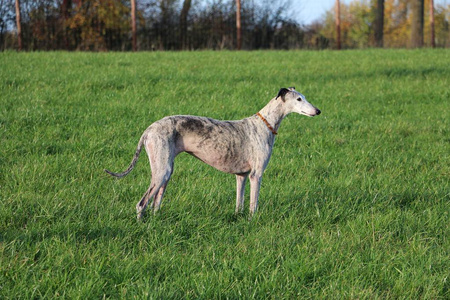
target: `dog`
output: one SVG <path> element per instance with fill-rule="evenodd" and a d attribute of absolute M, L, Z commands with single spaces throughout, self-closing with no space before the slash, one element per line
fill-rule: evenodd
<path fill-rule="evenodd" d="M 153 123 L 143 133 L 138 143 L 136 152 L 128 169 L 121 173 L 115 173 L 105 169 L 108 174 L 118 178 L 126 176 L 135 166 L 142 148 L 145 147 L 150 163 L 152 175 L 150 186 L 136 206 L 138 220 L 141 219 L 150 199 L 152 199 L 151 208 L 156 213 L 160 208 L 161 202 L 169 180 L 172 175 L 175 157 L 182 152 L 186 152 L 218 170 L 236 175 L 237 186 L 236 201 L 236 213 L 242 212 L 244 205 L 245 182 L 250 178 L 250 218 L 257 210 L 262 175 L 270 159 L 277 132 L 281 122 L 289 113 L 296 113 L 312 117 L 318 115 L 322 112 L 306 100 L 305 96 L 292 88 L 281 88 L 275 98 L 271 99 L 269 103 L 256 114 L 245 119 L 233 121 L 221 121 L 205 117 L 182 115 L 169 116 Z"/>

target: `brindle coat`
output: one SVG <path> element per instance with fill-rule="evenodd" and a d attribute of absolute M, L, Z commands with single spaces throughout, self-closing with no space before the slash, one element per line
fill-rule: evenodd
<path fill-rule="evenodd" d="M 243 211 L 245 185 L 247 178 L 250 177 L 251 194 L 250 199 L 250 212 L 252 216 L 257 209 L 261 178 L 270 158 L 275 139 L 275 135 L 284 117 L 293 112 L 309 116 L 319 115 L 320 111 L 306 100 L 305 96 L 296 91 L 295 88 L 282 88 L 276 97 L 271 100 L 259 113 L 262 117 L 255 115 L 238 121 L 221 121 L 204 117 L 183 115 L 169 116 L 153 123 L 145 130 L 139 141 L 136 152 L 128 169 L 122 173 L 115 173 L 105 170 L 109 174 L 119 178 L 125 176 L 134 168 L 142 148 L 144 146 L 148 155 L 152 172 L 152 178 L 150 186 L 136 206 L 139 220 L 142 216 L 150 199 L 154 198 L 151 207 L 155 212 L 159 210 L 164 192 L 173 171 L 174 158 L 181 152 L 186 152 L 192 155 L 218 170 L 236 175 L 237 183 L 236 212 Z"/>

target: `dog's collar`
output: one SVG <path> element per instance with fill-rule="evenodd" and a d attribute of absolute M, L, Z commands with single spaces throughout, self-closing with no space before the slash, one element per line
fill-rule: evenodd
<path fill-rule="evenodd" d="M 277 131 L 273 128 L 265 118 L 264 118 L 259 112 L 255 114 L 265 123 L 265 124 L 271 131 L 274 135 L 277 135 Z"/>

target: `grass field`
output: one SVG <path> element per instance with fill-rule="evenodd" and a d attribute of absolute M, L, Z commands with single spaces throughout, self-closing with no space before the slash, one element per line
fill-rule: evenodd
<path fill-rule="evenodd" d="M 367 50 L 334 52 L 252 52 L 110 53 L 0 53 L 0 299 L 69 298 L 115 298 L 234 299 L 353 298 L 450 299 L 449 191 L 450 171 L 449 153 L 450 55 L 449 50 Z M 103 173 L 104 167 L 119 172 L 128 167 L 141 133 L 150 124 L 166 115 L 181 114 L 203 115 L 219 119 L 239 119 L 257 113 L 282 87 L 295 86 L 323 113 L 314 119 L 292 114 L 282 122 L 271 160 L 263 178 L 258 215 L 248 221 L 248 186 L 246 193 L 246 213 L 234 215 L 235 177 L 217 171 L 184 153 L 176 158 L 174 174 L 166 192 L 161 212 L 140 223 L 136 221 L 135 205 L 148 187 L 151 172 L 144 154 L 134 171 L 123 180 L 116 180 Z"/>

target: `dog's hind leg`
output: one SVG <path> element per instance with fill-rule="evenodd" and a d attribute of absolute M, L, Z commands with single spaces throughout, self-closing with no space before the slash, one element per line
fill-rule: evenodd
<path fill-rule="evenodd" d="M 162 198 L 168 182 L 170 178 L 172 172 L 172 168 L 168 168 L 162 173 L 153 174 L 151 183 L 149 188 L 140 201 L 137 203 L 136 208 L 138 216 L 137 215 L 138 219 L 141 219 L 150 199 L 152 198 L 154 199 L 150 207 L 154 210 L 154 212 L 158 211 L 160 207 Z"/>
<path fill-rule="evenodd" d="M 155 195 L 154 200 L 152 203 L 152 207 L 155 214 L 160 208 L 161 202 L 168 183 L 166 182 L 165 184 L 161 186 L 157 194 Z"/>
<path fill-rule="evenodd" d="M 142 198 L 137 204 L 136 207 L 138 219 L 141 219 L 150 199 L 154 199 L 150 207 L 155 211 L 159 209 L 165 189 L 173 171 L 173 163 L 175 156 L 174 152 L 167 141 L 160 140 L 153 143 L 154 144 L 146 143 L 146 149 L 149 159 L 152 172 L 152 180 L 149 188 Z"/>
<path fill-rule="evenodd" d="M 154 187 L 155 186 L 150 185 L 150 186 L 136 206 L 137 216 L 138 219 L 141 219 L 146 208 L 148 203 L 149 199 L 153 197 L 154 195 L 153 191 L 155 190 Z M 153 202 L 152 205 L 153 207 Z"/>

